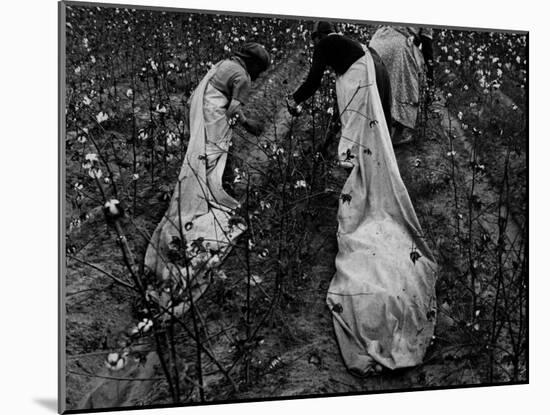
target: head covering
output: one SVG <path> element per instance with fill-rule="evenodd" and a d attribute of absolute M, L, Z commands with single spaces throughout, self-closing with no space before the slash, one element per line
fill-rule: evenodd
<path fill-rule="evenodd" d="M 259 63 L 263 71 L 267 69 L 270 65 L 271 59 L 269 54 L 263 46 L 258 43 L 254 42 L 250 42 L 244 44 L 239 51 L 235 53 L 235 55 L 244 59 L 252 59 Z"/>
<path fill-rule="evenodd" d="M 335 32 L 335 29 L 333 24 L 329 22 L 325 21 L 316 21 L 313 27 L 312 34 L 313 38 L 317 35 L 322 34 L 327 34 Z"/>

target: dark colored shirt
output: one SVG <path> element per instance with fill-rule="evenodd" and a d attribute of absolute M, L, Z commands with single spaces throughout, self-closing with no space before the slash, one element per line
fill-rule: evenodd
<path fill-rule="evenodd" d="M 327 66 L 332 67 L 338 75 L 344 74 L 354 62 L 364 55 L 364 51 L 361 44 L 353 40 L 343 36 L 337 35 L 330 35 L 320 41 L 315 48 L 313 58 L 311 69 L 306 80 L 298 90 L 293 95 L 294 100 L 299 104 L 313 95 L 319 86 L 324 72 Z M 391 132 L 391 89 L 389 75 L 383 61 L 374 49 L 369 48 L 374 64 L 377 87 L 388 127 Z"/>
<path fill-rule="evenodd" d="M 363 49 L 360 43 L 344 36 L 333 34 L 320 40 L 315 47 L 312 60 L 312 64 L 308 75 L 305 81 L 293 95 L 294 100 L 299 104 L 312 96 L 319 87 L 325 70 L 327 66 L 332 68 L 338 76 L 345 73 L 354 62 L 364 55 Z"/>
<path fill-rule="evenodd" d="M 251 86 L 251 79 L 246 69 L 244 64 L 238 57 L 222 61 L 210 81 L 211 85 L 221 92 L 230 100 L 235 99 L 244 105 L 248 99 Z"/>

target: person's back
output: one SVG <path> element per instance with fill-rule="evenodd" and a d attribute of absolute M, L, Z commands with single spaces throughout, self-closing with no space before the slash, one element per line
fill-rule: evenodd
<path fill-rule="evenodd" d="M 320 40 L 315 50 L 322 56 L 325 57 L 327 65 L 333 68 L 336 74 L 340 75 L 344 74 L 355 61 L 364 55 L 364 51 L 362 45 L 357 41 L 346 36 L 333 33 Z"/>
<path fill-rule="evenodd" d="M 313 95 L 320 85 L 326 67 L 330 67 L 335 71 L 336 75 L 342 75 L 360 58 L 365 54 L 362 44 L 355 40 L 345 36 L 334 33 L 331 33 L 319 40 L 315 47 L 312 61 L 312 65 L 307 78 L 304 82 L 293 95 L 294 100 L 298 103 L 303 102 Z M 369 48 L 371 54 L 374 62 L 377 86 L 387 124 L 389 130 L 391 123 L 391 90 L 388 73 L 381 59 L 375 51 Z"/>
<path fill-rule="evenodd" d="M 427 81 L 428 85 L 433 84 L 433 71 L 432 30 L 428 28 L 382 26 L 376 31 L 371 40 L 369 46 L 378 52 L 389 72 L 392 91 L 391 113 L 395 128 L 392 135 L 393 145 L 399 145 L 412 141 L 413 137 L 412 133 L 415 127 L 420 103 L 421 90 L 424 77 L 422 73 L 426 70 Z"/>
<path fill-rule="evenodd" d="M 331 67 L 337 75 L 343 75 L 355 61 L 364 55 L 364 51 L 360 43 L 347 37 L 339 35 L 335 33 L 332 33 L 318 41 L 315 47 L 312 60 L 312 65 L 306 80 L 298 90 L 293 95 L 295 102 L 300 103 L 311 97 L 318 88 L 320 84 L 325 70 L 327 66 Z"/>
<path fill-rule="evenodd" d="M 210 84 L 225 95 L 230 100 L 234 99 L 245 105 L 247 101 L 251 84 L 251 79 L 243 63 L 239 61 L 237 57 L 232 59 L 227 59 L 221 62 L 220 63 L 215 73 L 210 80 Z"/>

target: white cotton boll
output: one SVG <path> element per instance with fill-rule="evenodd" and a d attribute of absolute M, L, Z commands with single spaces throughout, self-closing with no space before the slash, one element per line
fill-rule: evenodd
<path fill-rule="evenodd" d="M 109 118 L 108 114 L 102 111 L 96 115 L 97 122 L 100 123 L 104 122 L 105 121 Z"/>
<path fill-rule="evenodd" d="M 155 111 L 158 113 L 166 113 L 167 111 L 166 107 L 164 105 L 158 104 L 157 105 Z"/>
<path fill-rule="evenodd" d="M 148 139 L 148 133 L 144 130 L 140 130 L 138 133 L 138 137 L 140 140 L 144 140 Z"/>
<path fill-rule="evenodd" d="M 109 370 L 114 371 L 118 371 L 124 368 L 126 364 L 127 360 L 127 352 L 122 355 L 118 353 L 111 353 L 107 356 L 107 360 L 105 361 L 105 365 Z"/>
<path fill-rule="evenodd" d="M 151 319 L 147 319 L 147 320 L 144 327 L 144 332 L 148 332 L 152 327 L 153 325 L 153 321 Z"/>
<path fill-rule="evenodd" d="M 137 328 L 140 332 L 145 333 L 149 331 L 153 325 L 153 324 L 152 320 L 145 318 L 140 322 L 138 323 Z"/>
<path fill-rule="evenodd" d="M 299 180 L 295 182 L 294 188 L 306 188 L 307 186 L 307 184 L 305 180 Z"/>
<path fill-rule="evenodd" d="M 114 371 L 118 371 L 124 368 L 126 364 L 126 359 L 127 358 L 123 357 L 119 359 L 115 367 L 111 369 Z"/>
<path fill-rule="evenodd" d="M 116 364 L 116 363 L 119 359 L 119 354 L 117 353 L 109 353 L 107 357 L 107 362 L 111 364 Z"/>
<path fill-rule="evenodd" d="M 167 144 L 170 146 L 175 146 L 179 145 L 179 140 L 174 132 L 170 132 L 166 134 Z"/>
<path fill-rule="evenodd" d="M 91 169 L 87 172 L 90 177 L 96 179 L 94 178 L 100 179 L 103 175 L 102 170 L 98 168 L 89 168 Z"/>
<path fill-rule="evenodd" d="M 105 203 L 104 208 L 108 214 L 113 216 L 117 216 L 121 214 L 120 205 L 119 207 L 120 203 L 117 199 L 111 199 Z"/>
<path fill-rule="evenodd" d="M 95 153 L 89 153 L 85 155 L 85 160 L 89 161 L 90 162 L 98 162 L 98 155 Z"/>

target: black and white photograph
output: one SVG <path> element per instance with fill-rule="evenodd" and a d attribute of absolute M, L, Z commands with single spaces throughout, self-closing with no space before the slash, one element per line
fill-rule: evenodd
<path fill-rule="evenodd" d="M 64 1 L 59 3 L 60 229 L 59 411 L 68 413 L 264 401 L 529 384 L 529 30 L 459 26 L 418 22 L 404 23 L 192 9 L 163 7 Z"/>

